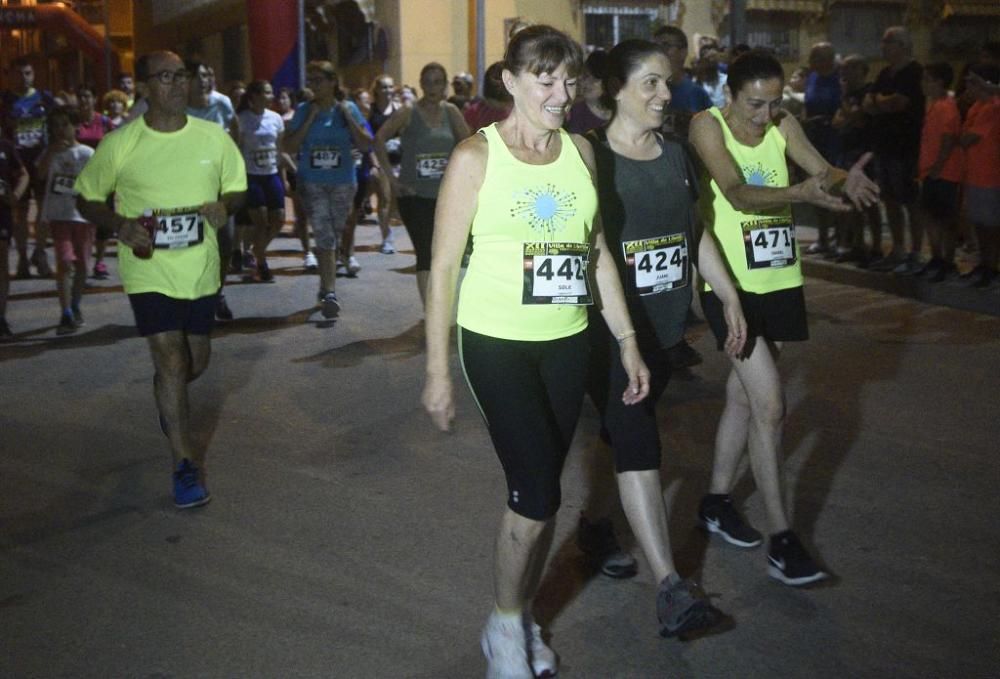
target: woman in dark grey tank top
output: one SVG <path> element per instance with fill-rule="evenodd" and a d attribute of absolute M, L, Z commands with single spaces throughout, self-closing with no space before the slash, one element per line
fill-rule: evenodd
<path fill-rule="evenodd" d="M 420 81 L 424 96 L 412 106 L 402 108 L 392 115 L 380 128 L 375 138 L 375 149 L 380 165 L 390 167 L 386 142 L 398 134 L 401 138 L 403 155 L 398 179 L 389 174 L 393 193 L 397 198 L 400 214 L 416 251 L 417 285 L 423 303 L 426 297 L 426 288 L 430 267 L 431 244 L 438 188 L 452 150 L 457 143 L 470 134 L 460 110 L 445 100 L 447 77 L 445 69 L 439 63 L 429 63 L 421 70 Z"/>
<path fill-rule="evenodd" d="M 637 405 L 625 406 L 618 395 L 628 381 L 617 357 L 617 342 L 602 323 L 590 322 L 591 362 L 588 392 L 601 414 L 603 435 L 613 448 L 618 485 L 625 513 L 659 586 L 656 602 L 662 636 L 672 636 L 715 625 L 721 617 L 695 582 L 680 578 L 673 563 L 660 484 L 660 442 L 654 405 L 669 381 L 670 368 L 665 351 L 683 338 L 685 316 L 692 297 L 692 261 L 697 253 L 700 273 L 733 304 L 730 315 L 735 334 L 743 334 L 743 321 L 738 299 L 712 238 L 696 239 L 697 174 L 685 149 L 676 142 L 664 141 L 658 134 L 670 96 L 667 83 L 670 73 L 669 61 L 656 44 L 630 39 L 611 50 L 605 81 L 605 103 L 614 113 L 609 125 L 588 134 L 595 151 L 601 219 L 608 245 L 617 265 L 644 360 L 651 371 L 650 397 Z M 581 528 L 598 523 L 583 520 Z"/>

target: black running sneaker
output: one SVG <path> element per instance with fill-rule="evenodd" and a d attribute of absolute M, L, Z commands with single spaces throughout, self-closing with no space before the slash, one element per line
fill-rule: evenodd
<path fill-rule="evenodd" d="M 660 636 L 665 637 L 672 637 L 714 626 L 723 618 L 722 614 L 712 606 L 709 600 L 699 585 L 691 579 L 681 579 L 678 574 L 672 573 L 660 583 L 657 595 L 657 613 L 660 624 Z"/>
<path fill-rule="evenodd" d="M 266 260 L 262 259 L 257 263 L 257 272 L 260 281 L 267 283 L 274 282 L 274 276 L 270 269 Z"/>
<path fill-rule="evenodd" d="M 592 566 L 608 577 L 619 579 L 631 578 L 637 574 L 638 568 L 635 558 L 630 554 L 622 550 L 617 540 L 612 522 L 606 518 L 591 522 L 581 515 L 579 522 L 576 540 L 578 548 L 585 554 Z"/>
<path fill-rule="evenodd" d="M 769 575 L 783 583 L 792 586 L 802 586 L 822 580 L 829 576 L 812 558 L 792 531 L 788 530 L 771 536 L 768 555 Z"/>
<path fill-rule="evenodd" d="M 746 523 L 732 503 L 731 496 L 727 495 L 705 495 L 701 501 L 698 514 L 701 525 L 710 533 L 716 533 L 722 536 L 724 540 L 734 545 L 745 548 L 754 548 L 762 543 L 762 534 Z"/>

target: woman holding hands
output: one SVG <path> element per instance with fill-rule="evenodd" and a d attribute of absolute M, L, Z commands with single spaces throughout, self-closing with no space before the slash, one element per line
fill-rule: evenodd
<path fill-rule="evenodd" d="M 557 671 L 556 655 L 544 642 L 530 611 L 552 538 L 553 518 L 560 504 L 560 475 L 582 404 L 587 372 L 587 304 L 596 303 L 619 346 L 628 382 L 620 398 L 631 405 L 647 397 L 650 375 L 642 360 L 617 273 L 600 228 L 593 177 L 593 151 L 585 140 L 561 130 L 574 95 L 583 60 L 580 47 L 560 31 L 538 24 L 515 34 L 508 46 L 501 79 L 515 102 L 510 116 L 457 145 L 441 184 L 436 214 L 427 307 L 428 365 L 423 401 L 437 427 L 447 431 L 454 414 L 448 347 L 455 288 L 468 235 L 475 245 L 458 301 L 459 352 L 468 383 L 480 408 L 507 479 L 509 497 L 496 540 L 494 568 L 495 607 L 483 631 L 482 648 L 489 664 L 487 677 L 553 676 Z"/>

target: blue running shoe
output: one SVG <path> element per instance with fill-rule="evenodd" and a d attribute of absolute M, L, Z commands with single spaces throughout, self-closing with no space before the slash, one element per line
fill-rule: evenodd
<path fill-rule="evenodd" d="M 211 496 L 199 479 L 199 470 L 191 461 L 185 458 L 181 462 L 173 475 L 174 489 L 174 503 L 177 508 L 182 509 L 198 507 L 206 504 L 211 500 Z"/>

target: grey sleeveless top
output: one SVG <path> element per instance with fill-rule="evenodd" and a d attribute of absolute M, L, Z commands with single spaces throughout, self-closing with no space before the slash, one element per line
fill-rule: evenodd
<path fill-rule="evenodd" d="M 679 143 L 660 139 L 662 154 L 654 160 L 632 160 L 611 151 L 602 127 L 587 134 L 595 151 L 600 211 L 606 239 L 622 280 L 628 308 L 641 343 L 668 348 L 683 339 L 686 314 L 692 298 L 691 263 L 696 257 L 697 244 L 694 238 L 694 210 L 697 200 L 697 174 L 686 150 Z"/>
<path fill-rule="evenodd" d="M 401 136 L 403 153 L 400 168 L 400 182 L 416 191 L 416 196 L 433 199 L 437 197 L 439 186 L 451 152 L 456 142 L 443 101 L 440 108 L 441 124 L 436 127 L 429 127 L 420 111 L 419 107 L 415 105 L 409 122 Z"/>

